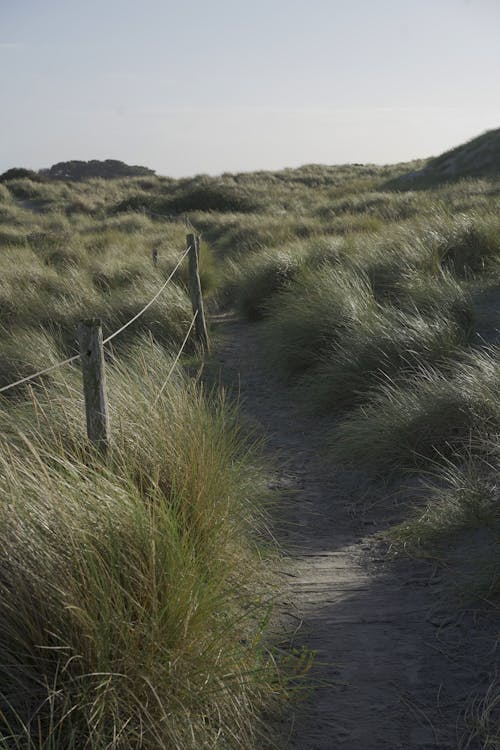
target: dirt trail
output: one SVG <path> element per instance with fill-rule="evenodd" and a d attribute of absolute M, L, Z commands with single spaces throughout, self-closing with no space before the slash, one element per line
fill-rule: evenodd
<path fill-rule="evenodd" d="M 484 613 L 485 622 L 477 623 L 477 612 L 453 613 L 444 597 L 445 588 L 433 565 L 422 561 L 390 561 L 372 535 L 390 524 L 400 511 L 395 500 L 376 504 L 361 476 L 336 472 L 325 451 L 325 428 L 323 421 L 297 414 L 290 391 L 281 387 L 262 369 L 256 325 L 245 325 L 234 318 L 222 316 L 213 320 L 220 339 L 212 361 L 223 382 L 240 392 L 243 412 L 268 436 L 267 449 L 277 469 L 272 484 L 284 493 L 283 507 L 277 512 L 275 531 L 287 554 L 284 560 L 285 597 L 281 614 L 289 628 L 295 628 L 294 645 L 305 645 L 318 653 L 311 678 L 323 684 L 285 721 L 285 747 L 300 750 L 373 750 L 410 750 L 483 747 L 479 740 L 464 743 L 463 707 L 488 684 L 496 656 L 485 633 L 495 627 Z"/>

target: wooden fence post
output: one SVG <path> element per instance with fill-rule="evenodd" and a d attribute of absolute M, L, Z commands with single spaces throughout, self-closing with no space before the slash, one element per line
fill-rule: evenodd
<path fill-rule="evenodd" d="M 203 348 L 208 351 L 209 347 L 207 330 L 205 318 L 201 286 L 199 274 L 199 257 L 197 247 L 199 248 L 199 239 L 193 234 L 187 234 L 187 246 L 189 249 L 189 283 L 193 313 L 197 313 L 195 324 L 196 334 Z"/>
<path fill-rule="evenodd" d="M 101 321 L 97 319 L 92 319 L 80 322 L 78 329 L 78 337 L 81 361 L 88 437 L 104 456 L 107 452 L 110 440 L 109 420 L 107 410 L 103 342 Z"/>
<path fill-rule="evenodd" d="M 153 248 L 152 251 L 152 258 L 153 266 L 156 267 L 158 266 L 158 250 L 157 248 Z"/>

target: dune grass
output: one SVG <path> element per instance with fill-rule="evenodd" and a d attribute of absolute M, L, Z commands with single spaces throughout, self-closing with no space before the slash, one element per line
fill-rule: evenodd
<path fill-rule="evenodd" d="M 257 450 L 242 433 L 235 410 L 221 395 L 207 393 L 177 372 L 155 401 L 171 359 L 158 344 L 144 338 L 107 368 L 114 442 L 108 464 L 101 464 L 83 437 L 83 412 L 76 371 L 60 374 L 58 383 L 1 412 L 2 436 L 0 483 L 5 501 L 0 506 L 0 682 L 3 686 L 0 713 L 0 746 L 7 748 L 215 747 L 232 748 L 265 747 L 261 714 L 278 700 L 281 689 L 275 661 L 263 639 L 271 599 L 266 559 L 273 553 L 262 548 L 263 486 L 256 479 L 259 463 Z"/>
<path fill-rule="evenodd" d="M 343 411 L 367 400 L 377 389 L 386 386 L 388 379 L 399 380 L 421 368 L 424 364 L 447 370 L 467 338 L 466 332 L 452 320 L 442 315 L 432 319 L 415 313 L 409 314 L 391 307 L 372 310 L 347 328 L 338 342 L 327 349 L 314 367 L 306 374 L 301 383 L 309 405 L 318 411 L 330 410 Z"/>
<path fill-rule="evenodd" d="M 230 259 L 225 267 L 226 281 L 223 291 L 223 298 L 237 298 L 240 311 L 248 320 L 257 320 L 266 316 L 268 305 L 272 297 L 279 291 L 287 288 L 300 271 L 302 260 L 300 251 L 295 250 L 288 252 L 264 249 L 248 256 L 234 260 Z"/>
<path fill-rule="evenodd" d="M 361 473 L 397 481 L 408 474 L 439 473 L 425 507 L 428 546 L 455 536 L 473 534 L 473 500 L 467 505 L 466 490 L 454 487 L 442 466 L 455 466 L 457 480 L 470 462 L 485 461 L 484 447 L 500 429 L 495 395 L 498 381 L 498 352 L 486 344 L 495 343 L 493 290 L 497 289 L 500 227 L 494 202 L 499 189 L 497 177 L 457 180 L 425 190 L 394 189 L 393 177 L 361 168 L 336 172 L 310 166 L 286 175 L 296 192 L 280 204 L 293 211 L 294 227 L 286 213 L 280 234 L 270 215 L 263 214 L 252 228 L 253 214 L 246 215 L 241 226 L 254 230 L 253 237 L 239 236 L 234 226 L 213 217 L 207 227 L 226 258 L 226 299 L 236 304 L 247 318 L 258 321 L 263 353 L 271 371 L 293 386 L 292 395 L 308 410 L 332 417 L 332 428 L 326 438 L 333 459 L 354 465 Z M 408 534 L 425 537 L 419 499 L 415 517 L 409 509 Z M 318 223 L 300 236 L 297 221 L 307 222 L 312 215 Z M 279 195 L 274 176 L 269 181 L 269 192 Z M 499 571 L 493 566 L 492 581 Z M 477 493 L 484 490 L 478 480 Z"/>
<path fill-rule="evenodd" d="M 269 316 L 263 335 L 267 355 L 272 366 L 285 377 L 301 374 L 312 367 L 320 356 L 346 332 L 355 326 L 358 320 L 375 312 L 377 306 L 368 282 L 344 269 L 325 267 L 315 271 L 304 271 L 291 285 L 269 302 Z"/>
<path fill-rule="evenodd" d="M 483 694 L 475 697 L 467 708 L 465 718 L 468 729 L 461 742 L 460 750 L 468 750 L 475 741 L 480 741 L 483 748 L 495 748 L 500 742 L 500 682 L 496 676 Z"/>
<path fill-rule="evenodd" d="M 499 464 L 499 450 L 498 435 L 482 441 L 481 447 L 474 446 L 475 450 L 465 447 L 459 456 L 445 461 L 430 472 L 425 488 L 425 503 L 408 519 L 391 531 L 391 537 L 401 543 L 432 550 L 440 549 L 441 556 L 451 564 L 453 549 L 450 545 L 450 538 L 462 543 L 476 531 L 484 531 L 482 539 L 475 552 L 469 548 L 467 556 L 467 576 L 473 575 L 475 579 L 474 592 L 478 592 L 478 580 L 483 579 L 481 587 L 482 595 L 490 598 L 500 586 L 500 564 L 498 555 L 491 553 L 500 547 L 500 507 L 497 480 Z"/>
<path fill-rule="evenodd" d="M 499 267 L 498 178 L 491 176 L 448 182 L 426 190 L 397 179 L 424 163 L 388 167 L 307 165 L 298 169 L 176 180 L 158 177 L 82 181 L 78 183 L 8 180 L 0 186 L 0 386 L 75 352 L 75 329 L 81 317 L 99 316 L 108 335 L 138 311 L 165 280 L 185 246 L 184 212 L 202 234 L 201 274 L 205 297 L 238 306 L 246 317 L 258 322 L 265 355 L 272 371 L 293 385 L 292 397 L 333 420 L 324 444 L 332 459 L 352 463 L 364 474 L 393 478 L 433 473 L 426 495 L 409 504 L 408 519 L 394 530 L 392 543 L 436 555 L 448 547 L 457 557 L 488 539 L 477 578 L 469 576 L 471 589 L 490 597 L 498 590 L 497 533 L 498 352 L 477 337 L 476 322 L 481 290 L 497 288 Z M 288 694 L 287 670 L 267 643 L 266 631 L 274 585 L 269 572 L 275 551 L 267 546 L 261 459 L 239 424 L 236 411 L 222 394 L 208 393 L 176 369 L 159 400 L 155 399 L 191 318 L 184 268 L 166 294 L 117 340 L 107 356 L 113 447 L 106 465 L 99 461 L 85 439 L 78 369 L 57 372 L 1 400 L 0 505 L 0 748 L 30 748 L 265 748 L 271 741 L 264 720 Z M 494 689 L 475 714 L 484 737 L 493 737 Z M 159 252 L 158 268 L 150 261 L 153 247 Z"/>
<path fill-rule="evenodd" d="M 416 471 L 428 461 L 460 454 L 473 438 L 474 445 L 480 445 L 477 439 L 480 435 L 486 439 L 500 428 L 500 409 L 497 395 L 499 371 L 498 350 L 471 352 L 447 374 L 432 368 L 422 368 L 421 372 L 398 383 L 388 382 L 384 383 L 368 402 L 352 411 L 336 428 L 332 441 L 336 455 L 362 465 L 373 471 Z"/>
<path fill-rule="evenodd" d="M 160 390 L 192 317 L 184 267 L 160 298 L 107 349 L 108 390 L 113 446 L 105 464 L 86 440 L 79 368 L 71 365 L 1 397 L 0 506 L 0 748 L 36 748 L 261 748 L 273 743 L 263 717 L 279 707 L 289 688 L 287 662 L 304 666 L 300 658 L 278 656 L 267 636 L 275 586 L 271 571 L 276 552 L 266 534 L 264 468 L 258 447 L 240 427 L 236 410 L 223 393 L 207 392 L 176 367 L 160 396 Z M 140 212 L 108 213 L 107 208 L 132 190 L 129 184 L 93 185 L 2 185 L 0 312 L 0 386 L 57 362 L 76 351 L 76 331 L 80 318 L 100 317 L 107 336 L 136 314 L 160 287 L 185 248 L 185 233 L 180 222 L 155 219 Z M 201 243 L 201 277 L 207 301 L 216 285 L 216 265 L 209 246 Z M 152 266 L 151 249 L 158 249 L 158 267 Z M 197 354 L 191 341 L 187 353 Z"/>

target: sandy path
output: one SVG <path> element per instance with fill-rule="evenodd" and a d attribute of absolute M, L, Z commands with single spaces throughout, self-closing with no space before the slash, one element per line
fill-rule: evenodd
<path fill-rule="evenodd" d="M 352 750 L 410 750 L 426 748 L 482 748 L 480 741 L 464 742 L 463 708 L 487 684 L 495 665 L 494 643 L 486 634 L 494 632 L 493 614 L 453 613 L 444 597 L 443 585 L 432 564 L 421 561 L 388 561 L 383 550 L 371 537 L 390 523 L 399 512 L 396 502 L 371 503 L 374 498 L 361 476 L 336 472 L 325 452 L 325 425 L 322 420 L 301 416 L 295 409 L 290 391 L 279 386 L 261 367 L 256 325 L 246 325 L 228 316 L 213 319 L 220 338 L 212 363 L 224 383 L 240 392 L 243 412 L 268 436 L 267 450 L 277 468 L 272 484 L 284 494 L 283 506 L 277 513 L 275 532 L 287 551 L 284 561 L 285 598 L 280 612 L 289 628 L 298 628 L 292 640 L 297 647 L 304 644 L 318 653 L 311 678 L 322 685 L 285 720 L 285 747 L 306 750 L 345 748 Z"/>

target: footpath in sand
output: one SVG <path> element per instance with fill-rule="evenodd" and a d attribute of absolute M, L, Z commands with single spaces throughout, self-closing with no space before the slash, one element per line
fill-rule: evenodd
<path fill-rule="evenodd" d="M 317 653 L 310 679 L 319 686 L 285 718 L 283 747 L 299 750 L 409 750 L 461 748 L 471 750 L 485 747 L 477 737 L 470 737 L 463 714 L 472 699 L 486 690 L 498 660 L 494 636 L 497 613 L 455 610 L 448 604 L 448 591 L 434 565 L 426 561 L 389 560 L 384 547 L 372 537 L 395 521 L 400 513 L 396 499 L 375 497 L 360 474 L 336 471 L 325 449 L 325 426 L 321 420 L 299 414 L 292 395 L 264 370 L 258 343 L 258 324 L 247 325 L 228 315 L 213 317 L 218 340 L 212 360 L 216 372 L 224 384 L 240 394 L 242 411 L 267 438 L 266 450 L 276 468 L 272 483 L 283 499 L 276 513 L 274 532 L 284 549 L 283 568 L 284 592 L 279 613 L 296 647 L 304 645 Z"/>

